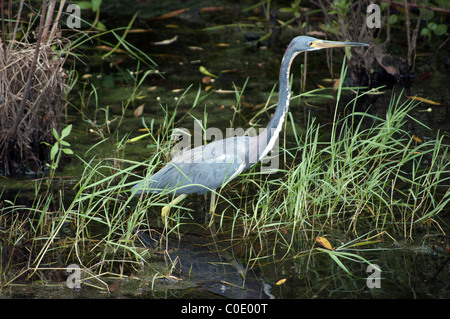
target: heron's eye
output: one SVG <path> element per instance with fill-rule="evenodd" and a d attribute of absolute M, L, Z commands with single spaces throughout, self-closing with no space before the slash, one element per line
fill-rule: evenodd
<path fill-rule="evenodd" d="M 308 46 L 312 46 L 313 42 L 314 41 L 310 41 L 309 43 L 308 41 Z"/>

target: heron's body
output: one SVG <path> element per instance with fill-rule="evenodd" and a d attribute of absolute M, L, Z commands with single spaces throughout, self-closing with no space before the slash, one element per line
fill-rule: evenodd
<path fill-rule="evenodd" d="M 228 138 L 224 140 L 217 140 L 206 145 L 197 147 L 183 152 L 175 157 L 159 171 L 144 181 L 145 185 L 138 184 L 133 187 L 138 189 L 137 194 L 144 192 L 152 192 L 157 193 L 165 191 L 175 194 L 187 194 L 194 193 L 203 194 L 211 190 L 214 190 L 225 184 L 250 166 L 246 164 L 247 151 L 252 137 L 244 136 L 237 136 Z"/>
<path fill-rule="evenodd" d="M 298 54 L 305 51 L 313 51 L 328 47 L 359 46 L 366 44 L 347 42 L 337 42 L 320 40 L 310 37 L 300 36 L 293 39 L 286 50 L 281 63 L 279 78 L 279 93 L 278 104 L 274 114 L 267 127 L 260 135 L 252 137 L 248 136 L 237 136 L 215 141 L 183 152 L 175 157 L 159 171 L 133 187 L 136 191 L 135 194 L 141 194 L 145 192 L 164 192 L 176 194 L 186 194 L 195 193 L 202 194 L 221 187 L 267 155 L 272 148 L 281 130 L 288 111 L 290 97 L 289 76 L 291 63 Z"/>

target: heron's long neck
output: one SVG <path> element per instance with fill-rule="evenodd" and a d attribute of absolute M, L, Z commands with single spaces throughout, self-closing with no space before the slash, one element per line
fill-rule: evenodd
<path fill-rule="evenodd" d="M 279 76 L 279 92 L 278 103 L 274 114 L 265 130 L 261 134 L 257 136 L 258 146 L 257 155 L 258 153 L 258 161 L 262 159 L 272 148 L 281 131 L 288 111 L 291 92 L 289 81 L 290 68 L 293 60 L 300 52 L 292 50 L 291 46 L 289 46 L 284 55 L 281 64 Z"/>

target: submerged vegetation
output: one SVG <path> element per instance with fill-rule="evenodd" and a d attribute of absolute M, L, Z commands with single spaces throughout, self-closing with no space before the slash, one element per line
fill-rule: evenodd
<path fill-rule="evenodd" d="M 309 98 L 332 99 L 335 103 L 331 124 L 322 124 L 310 116 L 302 129 L 291 112 L 285 126 L 286 138 L 280 149 L 280 168 L 273 174 L 262 173 L 263 163 L 259 163 L 224 187 L 214 191 L 216 200 L 210 213 L 209 198 L 193 195 L 173 206 L 167 220 L 161 221 L 161 210 L 172 198 L 166 194 L 147 194 L 139 198 L 131 196 L 131 186 L 144 175 L 157 171 L 170 157 L 175 142 L 173 138 L 184 119 L 191 118 L 209 125 L 207 103 L 212 101 L 211 91 L 195 90 L 190 85 L 172 104 L 158 98 L 157 112 L 163 114 L 162 119 L 149 121 L 142 101 L 152 76 L 161 77 L 152 58 L 126 40 L 137 15 L 126 27 L 105 31 L 105 25 L 89 34 L 73 36 L 70 49 L 75 62 L 82 57 L 78 53 L 88 41 L 109 52 L 100 56 L 112 65 L 121 64 L 120 60 L 107 60 L 117 51 L 136 63 L 129 69 L 118 68 L 131 85 L 119 106 L 104 104 L 105 92 L 73 67 L 68 72 L 70 83 L 65 83 L 66 87 L 77 88 L 76 101 L 68 104 L 72 111 L 65 114 L 66 126 L 55 125 L 47 130 L 50 138 L 38 143 L 48 149 L 49 175 L 25 182 L 35 190 L 30 194 L 5 188 L 0 190 L 0 290 L 30 282 L 66 282 L 68 265 L 80 266 L 82 284 L 110 292 L 115 289 L 113 279 L 127 279 L 156 290 L 159 282 L 178 282 L 177 261 L 168 254 L 168 241 L 183 239 L 186 233 L 204 233 L 218 250 L 231 250 L 232 259 L 245 265 L 235 267 L 240 271 L 261 267 L 261 272 L 277 262 L 291 261 L 296 275 L 327 259 L 332 270 L 357 278 L 352 265 L 367 265 L 371 263 L 372 253 L 413 242 L 420 248 L 434 236 L 446 236 L 447 225 L 441 216 L 450 210 L 450 160 L 444 134 L 423 141 L 409 129 L 412 122 L 426 130 L 427 126 L 413 116 L 418 104 L 415 100 L 405 99 L 405 93 L 393 93 L 387 108 L 360 110 L 359 101 L 380 91 L 363 88 L 346 88 L 341 81 L 334 97 L 329 89 L 315 89 L 299 94 L 291 99 L 306 106 Z M 242 100 L 251 78 L 241 88 L 233 83 L 235 96 L 233 122 L 244 113 Z M 79 162 L 82 169 L 75 177 L 57 176 L 68 159 Z M 271 95 L 249 123 L 256 126 L 263 114 L 271 114 Z M 140 234 L 147 231 L 158 232 L 156 248 L 150 247 Z M 52 48 L 50 44 L 43 47 L 56 56 L 68 54 L 70 48 Z M 89 145 L 76 139 L 81 130 L 93 135 Z M 130 159 L 128 150 L 136 145 L 140 153 L 137 159 Z M 127 116 L 138 118 L 141 127 L 130 125 Z M 94 25 L 99 26 L 100 10 L 96 6 Z M 36 90 L 40 95 L 31 99 L 44 99 L 45 91 Z M 56 105 L 60 118 L 62 112 L 60 100 Z M 82 126 L 71 117 L 81 117 Z M 345 78 L 346 69 L 342 68 L 341 79 Z M 294 9 L 300 13 L 299 0 Z M 199 115 L 197 109 L 204 106 L 204 111 Z M 113 81 L 117 91 L 121 87 Z"/>

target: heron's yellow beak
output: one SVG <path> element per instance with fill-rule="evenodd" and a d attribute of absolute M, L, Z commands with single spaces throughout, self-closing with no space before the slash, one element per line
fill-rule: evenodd
<path fill-rule="evenodd" d="M 312 48 L 320 49 L 331 48 L 343 47 L 360 46 L 368 46 L 368 44 L 355 42 L 348 42 L 332 41 L 320 40 L 317 40 L 310 42 L 309 45 Z"/>

